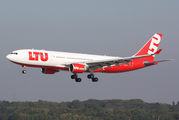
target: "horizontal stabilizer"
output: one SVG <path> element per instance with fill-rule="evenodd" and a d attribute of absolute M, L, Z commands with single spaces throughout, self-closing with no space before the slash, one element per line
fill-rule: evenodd
<path fill-rule="evenodd" d="M 144 63 L 144 66 L 154 65 L 156 63 L 169 61 L 173 60 L 174 59 L 169 59 L 167 60 L 163 60 L 151 62 L 144 61 L 143 65 Z"/>

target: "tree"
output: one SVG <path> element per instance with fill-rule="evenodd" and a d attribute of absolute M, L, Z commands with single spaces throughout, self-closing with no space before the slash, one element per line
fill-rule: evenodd
<path fill-rule="evenodd" d="M 6 113 L 7 112 L 7 108 L 3 105 L 0 105 L 0 112 L 2 113 Z"/>
<path fill-rule="evenodd" d="M 172 106 L 175 106 L 175 102 L 173 100 L 172 102 Z"/>
<path fill-rule="evenodd" d="M 66 120 L 66 114 L 62 114 L 61 116 L 61 120 Z"/>
<path fill-rule="evenodd" d="M 9 117 L 9 119 L 7 120 L 19 120 L 20 116 L 20 114 L 16 112 L 13 112 Z"/>

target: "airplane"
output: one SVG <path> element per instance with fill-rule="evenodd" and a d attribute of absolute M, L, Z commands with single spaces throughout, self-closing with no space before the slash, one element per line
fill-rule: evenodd
<path fill-rule="evenodd" d="M 26 49 L 16 50 L 6 56 L 7 59 L 12 62 L 16 64 L 21 65 L 23 69 L 21 73 L 26 74 L 27 72 L 25 68 L 28 67 L 34 67 L 41 68 L 41 72 L 45 74 L 55 74 L 56 72 L 63 71 L 68 71 L 72 72 L 71 79 L 75 79 L 76 82 L 80 82 L 83 80 L 77 76 L 78 73 L 88 73 L 87 78 L 92 80 L 93 82 L 97 82 L 98 78 L 94 76 L 94 73 L 98 72 L 103 73 L 117 73 L 130 71 L 135 70 L 154 65 L 158 64 L 160 62 L 170 61 L 171 60 L 166 60 L 154 61 L 155 55 L 161 53 L 162 49 L 157 50 L 163 34 L 157 33 L 152 36 L 152 37 L 137 53 L 132 56 L 128 57 L 120 57 L 96 55 L 88 54 L 74 53 L 64 52 L 50 51 L 44 50 L 30 49 Z"/>

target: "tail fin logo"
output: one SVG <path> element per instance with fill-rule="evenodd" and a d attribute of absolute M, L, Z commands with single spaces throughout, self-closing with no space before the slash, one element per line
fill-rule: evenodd
<path fill-rule="evenodd" d="M 156 52 L 158 48 L 159 44 L 161 40 L 161 36 L 159 34 L 155 34 L 152 38 L 151 41 L 148 52 L 148 54 L 151 54 Z"/>

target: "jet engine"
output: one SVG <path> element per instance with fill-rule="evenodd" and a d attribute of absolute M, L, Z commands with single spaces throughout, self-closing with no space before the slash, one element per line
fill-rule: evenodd
<path fill-rule="evenodd" d="M 82 73 L 86 71 L 87 69 L 87 67 L 85 65 L 76 63 L 72 63 L 70 66 L 70 71 L 73 73 Z"/>
<path fill-rule="evenodd" d="M 59 70 L 51 69 L 47 68 L 43 68 L 41 69 L 42 73 L 47 74 L 54 74 L 55 72 L 59 72 Z"/>

